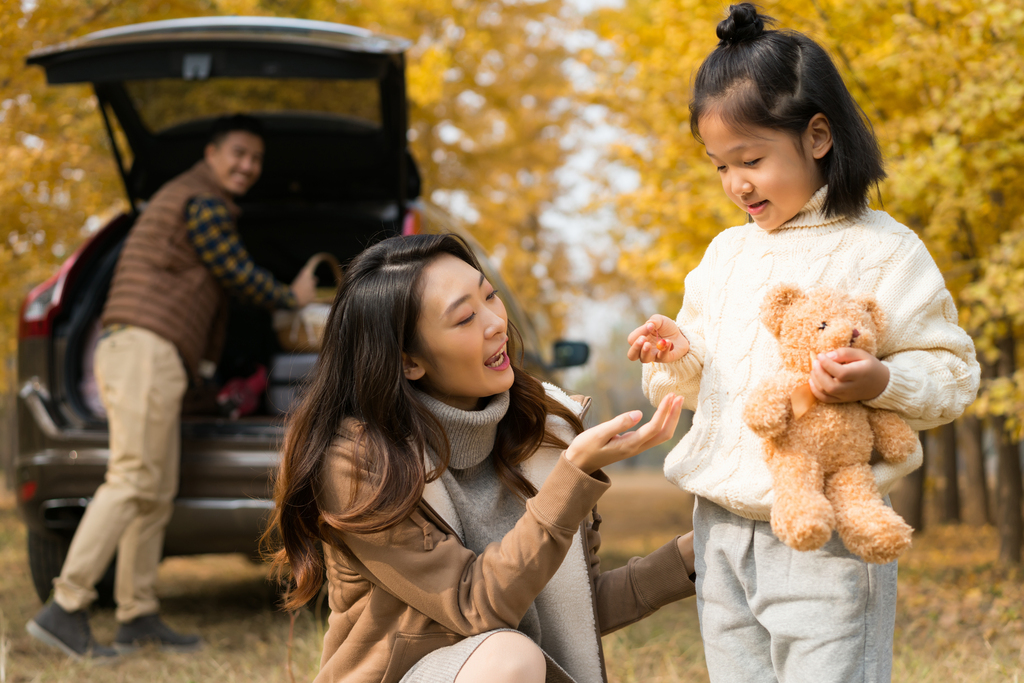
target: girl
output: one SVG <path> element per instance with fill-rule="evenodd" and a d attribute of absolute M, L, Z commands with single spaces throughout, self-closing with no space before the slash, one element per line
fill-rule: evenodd
<path fill-rule="evenodd" d="M 645 617 L 663 605 L 692 594 L 692 535 L 680 538 L 619 570 L 600 573 L 597 557 L 599 516 L 585 521 L 609 483 L 600 469 L 671 437 L 683 400 L 668 395 L 648 425 L 621 436 L 641 418 L 637 410 L 582 432 L 583 405 L 523 372 L 516 364 L 515 334 L 501 301 L 464 243 L 450 235 L 388 239 L 364 251 L 349 267 L 329 317 L 315 376 L 290 424 L 276 486 L 276 513 L 271 531 L 284 543 L 275 560 L 290 568 L 294 583 L 285 605 L 296 609 L 316 596 L 326 576 L 331 612 L 317 682 L 599 682 L 605 680 L 600 635 Z"/>
<path fill-rule="evenodd" d="M 957 325 L 957 312 L 940 272 L 916 235 L 883 212 L 867 210 L 867 190 L 884 176 L 879 148 L 870 128 L 824 49 L 799 32 L 764 30 L 769 20 L 748 3 L 731 6 L 729 17 L 717 26 L 720 42 L 697 72 L 690 106 L 692 131 L 718 169 L 725 194 L 753 219 L 714 238 L 698 267 L 686 277 L 682 309 L 675 321 L 657 314 L 629 335 L 628 358 L 642 360 L 644 393 L 655 403 L 670 392 L 682 393 L 696 414 L 693 427 L 666 459 L 666 477 L 698 497 L 694 517 L 698 609 L 711 681 L 799 681 L 889 681 L 895 613 L 896 564 L 869 565 L 847 551 L 836 535 L 819 551 L 795 552 L 780 542 L 771 532 L 772 487 L 760 440 L 741 420 L 745 400 L 763 377 L 775 374 L 782 365 L 775 338 L 759 321 L 759 306 L 770 285 L 791 281 L 807 289 L 821 285 L 875 296 L 890 323 L 879 341 L 879 359 L 856 349 L 841 349 L 816 357 L 810 383 L 816 399 L 825 402 L 863 401 L 868 406 L 897 412 L 919 431 L 954 420 L 975 397 L 980 375 L 972 341 Z M 921 449 L 903 465 L 876 464 L 872 469 L 882 494 L 922 462 Z"/>

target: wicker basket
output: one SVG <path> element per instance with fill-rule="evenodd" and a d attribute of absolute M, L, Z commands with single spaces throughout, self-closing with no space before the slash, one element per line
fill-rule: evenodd
<path fill-rule="evenodd" d="M 311 257 L 305 267 L 314 270 L 323 263 L 329 264 L 334 274 L 336 282 L 335 288 L 317 287 L 317 296 L 313 302 L 297 310 L 279 310 L 274 312 L 273 323 L 281 347 L 286 351 L 299 353 L 319 351 L 324 330 L 337 287 L 342 281 L 343 273 L 339 262 L 331 253 L 321 252 Z"/>

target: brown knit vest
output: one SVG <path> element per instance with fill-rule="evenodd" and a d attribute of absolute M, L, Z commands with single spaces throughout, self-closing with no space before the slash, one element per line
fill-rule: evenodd
<path fill-rule="evenodd" d="M 229 195 L 217 185 L 211 170 L 204 160 L 165 184 L 152 198 L 129 233 L 118 261 L 102 317 L 103 326 L 120 323 L 145 328 L 175 344 L 189 373 L 195 380 L 201 359 L 218 360 L 226 330 L 227 295 L 200 259 L 187 234 L 186 208 L 189 201 L 198 195 L 213 195 L 224 200 L 235 217 L 239 211 Z"/>

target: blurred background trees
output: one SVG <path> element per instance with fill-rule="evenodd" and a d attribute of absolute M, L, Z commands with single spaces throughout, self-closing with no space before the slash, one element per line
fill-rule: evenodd
<path fill-rule="evenodd" d="M 1001 559 L 1009 564 L 1021 562 L 1021 441 L 1024 410 L 1024 366 L 1020 365 L 1024 324 L 1024 193 L 1017 191 L 1024 180 L 1024 83 L 1020 78 L 1024 45 L 1024 4 L 991 0 L 911 1 L 800 0 L 763 6 L 782 26 L 806 32 L 829 50 L 880 139 L 889 174 L 874 204 L 920 233 L 943 272 L 960 309 L 962 325 L 974 336 L 986 373 L 978 401 L 963 419 L 924 437 L 934 481 L 941 482 L 934 519 L 984 524 L 993 512 L 1001 533 Z M 595 31 L 618 48 L 611 58 L 588 54 L 590 67 L 605 78 L 595 90 L 595 99 L 630 136 L 615 151 L 617 160 L 640 173 L 638 190 L 616 196 L 624 238 L 637 231 L 650 239 L 631 241 L 644 247 L 623 253 L 621 272 L 631 273 L 663 297 L 665 313 L 674 312 L 681 299 L 683 278 L 716 232 L 745 218 L 725 197 L 701 147 L 690 137 L 687 105 L 691 79 L 702 58 L 716 46 L 715 27 L 725 8 L 695 0 L 627 0 L 625 8 L 603 10 L 594 20 Z M 920 529 L 923 473 L 905 483 L 899 504 Z M 983 459 L 986 443 L 996 455 L 994 511 L 990 511 Z"/>
<path fill-rule="evenodd" d="M 46 87 L 43 70 L 23 65 L 29 51 L 109 27 L 152 20 L 205 15 L 276 15 L 347 23 L 411 39 L 414 44 L 407 55 L 411 129 L 408 135 L 424 181 L 424 196 L 471 223 L 476 237 L 496 256 L 505 275 L 530 305 L 545 339 L 558 335 L 565 308 L 557 294 L 569 275 L 564 248 L 538 218 L 559 190 L 553 175 L 568 154 L 563 140 L 573 115 L 573 88 L 562 65 L 568 55 L 564 37 L 575 28 L 578 15 L 565 10 L 561 0 L 513 3 L 458 0 L 381 0 L 372 3 L 301 0 L 142 0 L 135 2 L 96 0 L 45 2 L 0 2 L 0 145 L 4 159 L 0 177 L 0 223 L 6 227 L 0 245 L 0 384 L 9 385 L 11 356 L 15 353 L 17 311 L 29 288 L 47 278 L 88 234 L 102 226 L 108 217 L 127 207 L 91 89 L 83 86 Z"/>

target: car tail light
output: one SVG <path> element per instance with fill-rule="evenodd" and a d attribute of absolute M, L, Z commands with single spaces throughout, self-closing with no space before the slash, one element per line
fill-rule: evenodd
<path fill-rule="evenodd" d="M 33 480 L 22 482 L 18 490 L 18 494 L 20 501 L 24 503 L 30 501 L 35 496 L 37 489 L 37 482 Z"/>
<path fill-rule="evenodd" d="M 421 212 L 415 208 L 409 208 L 406 212 L 403 220 L 402 235 L 414 235 L 421 234 L 422 224 L 422 219 Z"/>
<path fill-rule="evenodd" d="M 53 317 L 59 309 L 60 301 L 59 293 L 60 273 L 57 273 L 30 291 L 23 304 L 19 320 L 19 339 L 34 337 L 49 336 Z"/>
<path fill-rule="evenodd" d="M 62 295 L 75 279 L 79 270 L 79 264 L 87 261 L 89 256 L 108 236 L 121 228 L 131 224 L 132 218 L 122 213 L 91 238 L 78 247 L 64 262 L 56 274 L 30 291 L 23 303 L 19 320 L 19 339 L 50 336 L 53 319 L 60 312 Z"/>

